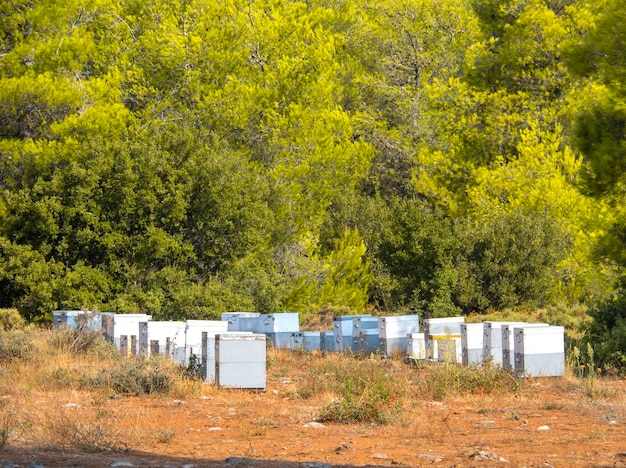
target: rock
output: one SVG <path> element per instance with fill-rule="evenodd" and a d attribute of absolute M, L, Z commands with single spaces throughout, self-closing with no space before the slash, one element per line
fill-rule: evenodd
<path fill-rule="evenodd" d="M 173 403 L 175 404 L 184 405 L 182 404 L 187 404 L 187 402 L 183 400 L 175 399 L 177 400 L 173 400 Z"/>
<path fill-rule="evenodd" d="M 212 427 L 207 430 L 209 431 L 222 431 L 223 429 L 219 427 Z"/>
<path fill-rule="evenodd" d="M 371 456 L 372 459 L 386 459 L 389 457 L 386 454 L 382 453 L 376 453 Z"/>
<path fill-rule="evenodd" d="M 314 421 L 304 424 L 304 427 L 309 427 L 318 429 L 322 429 L 326 427 L 324 424 L 317 422 Z"/>
<path fill-rule="evenodd" d="M 320 462 L 304 462 L 299 465 L 302 468 L 332 468 L 332 465 Z"/>
<path fill-rule="evenodd" d="M 494 426 L 496 421 L 487 419 L 486 420 L 482 420 L 477 422 L 476 425 L 481 426 Z"/>
<path fill-rule="evenodd" d="M 543 425 L 539 427 L 536 429 L 539 431 L 545 431 L 550 430 L 550 427 L 547 425 Z"/>
<path fill-rule="evenodd" d="M 133 467 L 134 467 L 134 464 L 128 461 L 123 460 L 121 461 L 115 462 L 110 465 L 111 468 Z"/>
<path fill-rule="evenodd" d="M 442 462 L 445 457 L 443 455 L 429 454 L 421 454 L 417 457 L 420 459 L 431 461 L 433 463 L 437 463 Z"/>
<path fill-rule="evenodd" d="M 59 406 L 62 408 L 80 408 L 80 405 L 75 403 L 70 403 L 72 402 Z"/>

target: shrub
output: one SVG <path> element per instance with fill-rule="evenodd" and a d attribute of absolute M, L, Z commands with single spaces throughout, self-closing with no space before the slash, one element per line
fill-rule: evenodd
<path fill-rule="evenodd" d="M 0 330 L 4 330 L 4 331 L 22 328 L 26 325 L 24 318 L 20 314 L 18 310 L 13 308 L 9 309 L 4 309 L 0 308 Z"/>
<path fill-rule="evenodd" d="M 34 349 L 34 345 L 30 331 L 24 330 L 12 330 L 6 331 L 0 330 L 0 361 L 4 360 L 21 359 L 27 359 L 31 357 Z"/>
<path fill-rule="evenodd" d="M 179 366 L 167 358 L 160 356 L 151 356 L 132 359 L 123 359 L 116 361 L 113 367 L 101 369 L 95 376 L 83 376 L 82 386 L 89 389 L 98 388 L 109 389 L 119 394 L 141 395 L 146 394 L 168 394 L 172 389 L 175 382 L 181 378 L 181 370 Z"/>

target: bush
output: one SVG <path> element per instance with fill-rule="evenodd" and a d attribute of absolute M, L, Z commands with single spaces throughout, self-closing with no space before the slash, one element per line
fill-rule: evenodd
<path fill-rule="evenodd" d="M 18 310 L 13 308 L 9 309 L 0 309 L 0 330 L 4 330 L 4 331 L 22 328 L 26 325 L 24 318 L 20 314 Z"/>
<path fill-rule="evenodd" d="M 595 361 L 597 366 L 604 369 L 612 369 L 622 374 L 626 374 L 626 291 L 622 291 L 621 295 L 614 299 L 599 303 L 589 309 L 589 315 L 593 318 L 588 335 L 581 339 L 581 349 L 589 343 L 595 352 Z"/>
<path fill-rule="evenodd" d="M 28 359 L 30 358 L 35 347 L 32 339 L 31 332 L 26 330 L 12 330 L 6 331 L 0 330 L 0 361 L 16 359 Z"/>
<path fill-rule="evenodd" d="M 150 356 L 133 359 L 123 359 L 116 361 L 113 367 L 102 369 L 93 377 L 84 376 L 82 386 L 89 389 L 98 388 L 109 389 L 118 394 L 140 395 L 145 394 L 167 394 L 173 389 L 174 385 L 181 377 L 181 368 L 169 359 L 161 356 Z"/>
<path fill-rule="evenodd" d="M 386 424 L 392 422 L 401 406 L 401 399 L 397 398 L 404 391 L 392 374 L 386 373 L 384 368 L 374 362 L 367 362 L 354 366 L 354 371 L 347 368 L 340 369 L 340 375 L 335 374 L 334 383 L 338 388 L 339 396 L 321 410 L 320 420 L 324 422 Z"/>

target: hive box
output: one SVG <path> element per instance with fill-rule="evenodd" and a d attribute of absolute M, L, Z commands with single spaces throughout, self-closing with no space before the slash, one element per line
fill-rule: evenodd
<path fill-rule="evenodd" d="M 480 364 L 483 362 L 483 342 L 484 328 L 483 323 L 472 323 L 470 324 L 461 324 L 461 363 L 466 366 Z"/>
<path fill-rule="evenodd" d="M 335 351 L 335 346 L 334 331 L 321 331 L 320 334 L 320 348 L 322 352 L 331 352 Z"/>
<path fill-rule="evenodd" d="M 199 359 L 201 355 L 202 341 L 202 332 L 206 332 L 214 336 L 215 334 L 228 331 L 228 327 L 229 325 L 227 321 L 207 320 L 186 320 L 185 339 L 185 360 L 184 364 L 188 365 L 193 354 Z"/>
<path fill-rule="evenodd" d="M 433 318 L 424 320 L 424 332 L 426 348 L 426 359 L 438 361 L 438 352 L 436 344 L 438 340 L 449 338 L 460 340 L 460 325 L 465 321 L 464 317 L 449 317 L 445 318 Z"/>
<path fill-rule="evenodd" d="M 221 321 L 228 321 L 228 331 L 241 331 L 239 322 L 241 318 L 253 318 L 258 317 L 262 314 L 255 312 L 231 312 L 227 313 L 221 313 Z"/>
<path fill-rule="evenodd" d="M 407 354 L 408 338 L 408 333 L 418 333 L 420 330 L 419 315 L 405 315 L 402 316 L 378 317 L 378 325 L 380 341 L 379 346 L 381 354 L 388 356 L 398 353 L 403 354 Z"/>
<path fill-rule="evenodd" d="M 157 354 L 168 357 L 180 364 L 185 364 L 185 339 L 186 323 L 181 321 L 150 321 L 139 323 L 139 353 L 145 355 Z"/>
<path fill-rule="evenodd" d="M 353 337 L 353 323 L 356 318 L 363 317 L 371 317 L 370 313 L 369 314 L 359 315 L 337 316 L 333 317 L 333 331 L 335 343 L 335 351 L 341 352 L 352 351 Z"/>
<path fill-rule="evenodd" d="M 215 353 L 216 347 L 216 334 L 223 335 L 253 336 L 253 332 L 230 331 L 217 333 L 209 332 L 201 332 L 201 340 L 200 363 L 202 376 L 205 382 L 212 384 L 216 382 L 216 357 Z"/>
<path fill-rule="evenodd" d="M 351 348 L 354 353 L 364 353 L 377 352 L 379 344 L 378 325 L 378 318 L 370 316 L 357 316 L 353 321 Z"/>
<path fill-rule="evenodd" d="M 57 310 L 53 312 L 53 325 L 57 328 L 63 326 L 75 329 L 80 327 L 86 330 L 98 330 L 102 328 L 102 315 L 101 313 L 78 310 Z"/>
<path fill-rule="evenodd" d="M 291 333 L 300 331 L 299 322 L 299 313 L 283 312 L 274 314 L 261 314 L 257 316 L 238 316 L 237 318 L 239 323 L 238 327 L 239 331 L 247 331 L 266 334 L 276 348 L 283 349 L 289 349 L 291 344 Z"/>
<path fill-rule="evenodd" d="M 436 356 L 433 358 L 439 362 L 444 363 L 451 363 L 462 364 L 462 354 L 461 337 L 457 335 L 449 335 L 451 336 L 441 337 L 435 340 L 435 345 Z"/>
<path fill-rule="evenodd" d="M 125 336 L 128 341 L 137 344 L 139 336 L 139 323 L 151 321 L 151 316 L 146 314 L 102 314 L 102 322 L 103 332 L 106 340 L 115 344 L 118 349 L 120 349 L 120 337 Z"/>
<path fill-rule="evenodd" d="M 310 331 L 306 332 L 297 332 L 291 333 L 291 340 L 290 349 L 297 351 L 304 351 L 308 352 L 319 351 L 321 350 L 321 332 L 317 331 Z"/>
<path fill-rule="evenodd" d="M 407 335 L 407 353 L 409 358 L 417 360 L 426 360 L 426 344 L 425 337 L 424 333 L 411 333 Z"/>
<path fill-rule="evenodd" d="M 266 336 L 262 334 L 241 335 L 225 334 L 217 334 L 215 338 L 215 372 L 217 385 L 221 387 L 262 390 L 266 390 Z"/>
<path fill-rule="evenodd" d="M 522 325 L 517 325 L 503 324 L 501 328 L 502 346 L 501 344 L 502 354 L 502 368 L 509 370 L 513 370 L 514 343 L 513 336 L 513 328 L 523 328 L 544 327 L 549 325 L 545 323 L 526 323 Z"/>
<path fill-rule="evenodd" d="M 379 353 L 379 345 L 380 341 L 378 328 L 359 329 L 357 335 L 353 337 L 353 352 L 364 354 Z"/>
<path fill-rule="evenodd" d="M 564 327 L 558 326 L 546 326 L 544 327 L 523 328 L 514 327 L 513 331 L 514 345 L 514 365 L 516 374 L 523 377 L 533 376 L 540 377 L 563 376 L 565 367 L 564 340 Z"/>
<path fill-rule="evenodd" d="M 502 366 L 502 325 L 508 325 L 512 326 L 525 324 L 525 322 L 488 321 L 483 323 L 483 361 L 486 362 L 491 361 L 494 365 Z"/>

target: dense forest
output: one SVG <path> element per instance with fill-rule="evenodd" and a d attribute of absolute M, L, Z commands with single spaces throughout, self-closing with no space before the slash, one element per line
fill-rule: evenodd
<path fill-rule="evenodd" d="M 159 319 L 214 318 L 225 310 L 298 311 L 305 319 L 328 313 L 417 313 L 425 317 L 511 309 L 516 311 L 585 309 L 593 321 L 585 335 L 604 347 L 604 362 L 626 367 L 625 212 L 626 160 L 626 3 L 618 0 L 208 0 L 11 0 L 0 3 L 0 307 L 14 307 L 29 321 L 49 321 L 52 310 L 85 308 L 121 312 L 147 312 Z"/>

